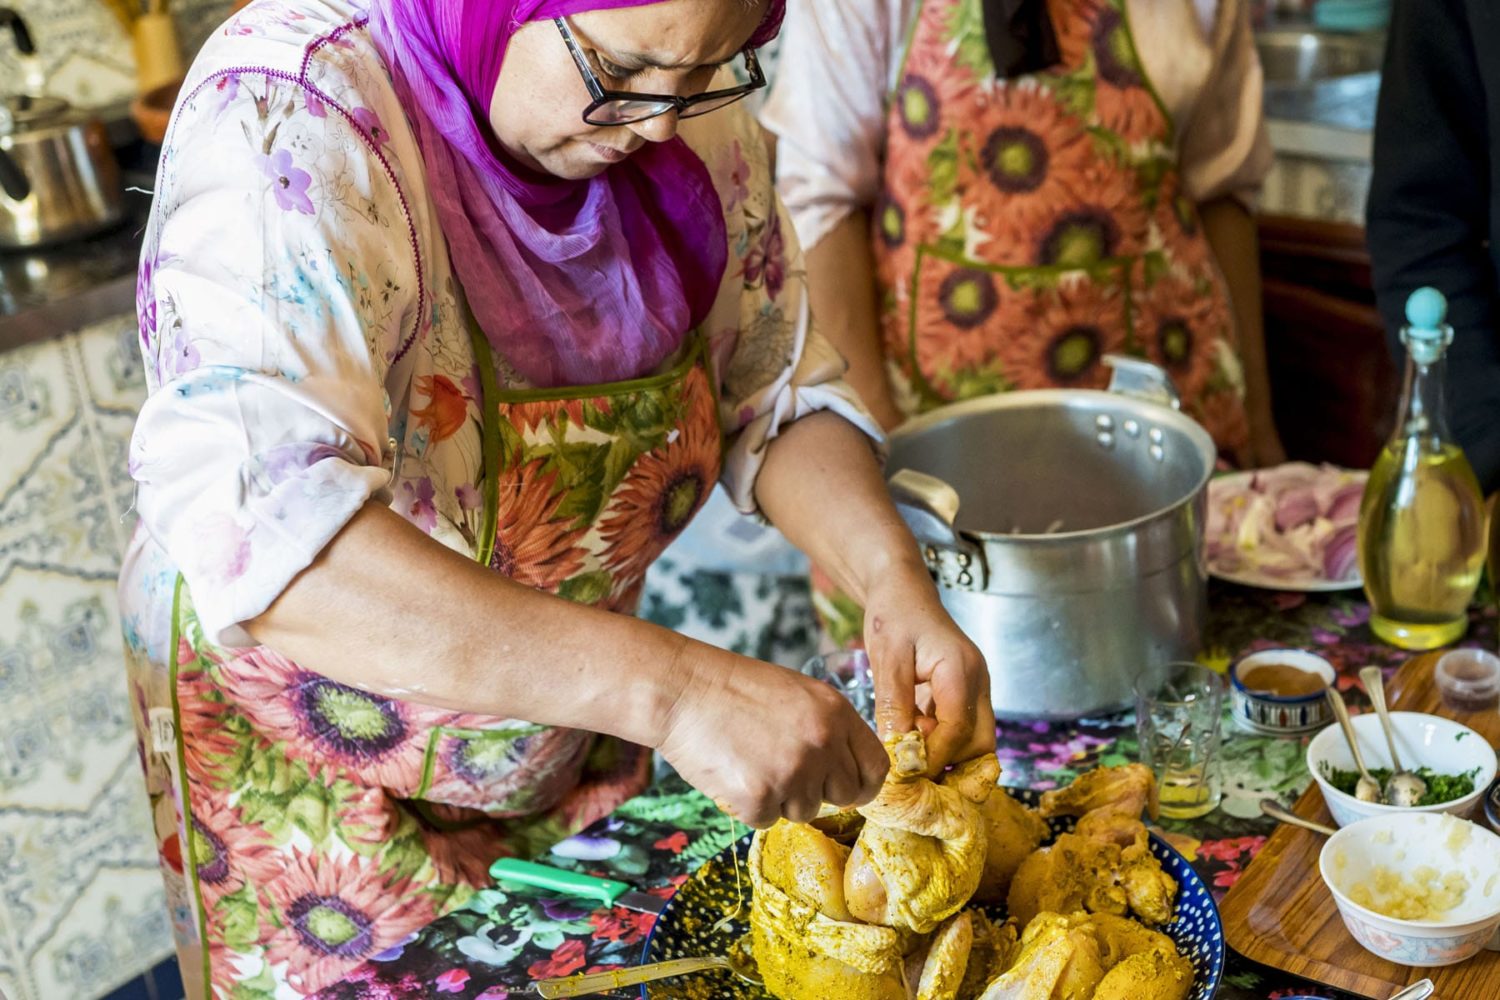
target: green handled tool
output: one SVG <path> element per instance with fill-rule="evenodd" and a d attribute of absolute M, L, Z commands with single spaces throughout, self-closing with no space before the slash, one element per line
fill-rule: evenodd
<path fill-rule="evenodd" d="M 558 869 L 542 864 L 511 858 L 502 858 L 491 864 L 490 875 L 497 880 L 554 891 L 572 897 L 591 900 L 606 906 L 618 906 L 644 913 L 659 914 L 665 905 L 667 900 L 637 890 L 624 882 Z"/>

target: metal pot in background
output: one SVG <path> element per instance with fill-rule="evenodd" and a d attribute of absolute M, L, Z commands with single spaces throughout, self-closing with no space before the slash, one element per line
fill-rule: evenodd
<path fill-rule="evenodd" d="M 57 98 L 11 95 L 0 97 L 0 248 L 30 248 L 82 237 L 112 226 L 123 217 L 123 192 L 119 168 L 102 122 Z M 18 14 L 0 7 L 0 28 L 8 24 L 24 57 L 34 53 L 30 35 Z"/>
<path fill-rule="evenodd" d="M 1110 391 L 1050 390 L 1004 393 L 940 408 L 904 425 L 892 435 L 890 489 L 937 580 L 943 604 L 988 659 L 993 703 L 999 717 L 1065 719 L 1124 708 L 1133 700 L 1132 683 L 1140 672 L 1197 654 L 1206 617 L 1206 573 L 1202 556 L 1207 484 L 1215 463 L 1216 449 L 1206 430 L 1176 409 L 1176 396 L 1164 372 L 1136 359 L 1109 358 L 1116 374 Z"/>

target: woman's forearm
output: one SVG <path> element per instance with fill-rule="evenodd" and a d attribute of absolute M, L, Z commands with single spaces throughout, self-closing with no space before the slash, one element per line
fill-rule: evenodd
<path fill-rule="evenodd" d="M 902 421 L 902 415 L 896 406 L 886 374 L 877 313 L 877 295 L 867 214 L 856 210 L 806 253 L 810 304 L 820 332 L 838 349 L 850 366 L 846 378 L 884 428 L 892 429 Z"/>
<path fill-rule="evenodd" d="M 593 730 L 656 747 L 679 693 L 688 686 L 691 654 L 712 655 L 716 652 L 674 633 L 633 618 L 565 601 L 519 584 L 434 541 L 386 507 L 372 502 L 363 508 L 265 613 L 245 625 L 254 639 L 333 680 L 382 694 L 450 709 Z"/>
<path fill-rule="evenodd" d="M 773 440 L 756 483 L 756 497 L 767 517 L 851 597 L 862 603 L 877 578 L 897 570 L 927 576 L 915 542 L 890 499 L 883 476 L 867 438 L 849 422 L 829 411 L 799 419 Z"/>
<path fill-rule="evenodd" d="M 1256 465 L 1274 464 L 1284 459 L 1272 412 L 1270 382 L 1265 348 L 1262 291 L 1257 232 L 1253 217 L 1237 199 L 1225 197 L 1201 205 L 1200 212 L 1205 234 L 1226 280 L 1239 341 L 1239 352 L 1246 380 L 1246 409 L 1250 426 L 1252 454 L 1244 457 Z"/>

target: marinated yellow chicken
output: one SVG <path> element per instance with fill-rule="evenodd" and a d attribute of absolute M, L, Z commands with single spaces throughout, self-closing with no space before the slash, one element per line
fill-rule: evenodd
<path fill-rule="evenodd" d="M 768 992 L 782 1000 L 1180 1000 L 1192 985 L 1192 969 L 1164 936 L 1124 918 L 1132 910 L 1150 920 L 1170 919 L 1176 886 L 1151 857 L 1140 810 L 1155 811 L 1155 782 L 1146 768 L 1113 768 L 1083 776 L 1072 788 L 1049 793 L 1036 813 L 997 789 L 998 760 L 992 755 L 956 766 L 935 781 L 928 777 L 924 740 L 915 731 L 889 744 L 892 769 L 877 799 L 857 810 L 830 810 L 809 824 L 781 823 L 756 835 L 748 861 L 752 886 L 751 945 Z M 1037 851 L 1048 830 L 1043 815 L 1079 815 L 1076 831 Z M 969 902 L 1008 897 L 1011 919 L 998 925 Z"/>
<path fill-rule="evenodd" d="M 1067 786 L 1043 793 L 1039 811 L 1044 817 L 1063 816 L 1081 817 L 1091 813 L 1120 813 L 1137 820 L 1144 811 L 1153 821 L 1160 814 L 1157 787 L 1153 773 L 1142 763 L 1096 769 L 1082 774 Z"/>
<path fill-rule="evenodd" d="M 1034 852 L 1050 832 L 1045 820 L 1037 813 L 1002 790 L 990 795 L 979 807 L 984 824 L 987 848 L 983 871 L 974 899 L 979 902 L 996 903 L 1004 901 L 1015 873 L 1027 856 Z"/>
<path fill-rule="evenodd" d="M 768 992 L 786 1000 L 909 1000 L 903 960 L 916 943 L 912 936 L 888 927 L 874 926 L 827 914 L 819 908 L 825 904 L 836 910 L 842 903 L 842 872 L 833 872 L 827 865 L 847 848 L 811 827 L 783 822 L 755 836 L 748 861 L 752 890 L 750 922 L 752 951 Z M 810 849 L 810 860 L 798 853 Z"/>
<path fill-rule="evenodd" d="M 1040 808 L 1042 816 L 1071 815 L 1081 817 L 1073 833 L 1059 836 L 1053 845 L 1030 854 L 1018 867 L 1007 894 L 1008 913 L 1025 924 L 1042 912 L 1069 913 L 1079 910 L 1123 916 L 1132 912 L 1149 923 L 1165 923 L 1172 918 L 1177 886 L 1150 853 L 1148 832 L 1139 818 L 1143 810 L 1155 819 L 1158 805 L 1154 775 L 1142 764 L 1087 771 L 1066 788 L 1044 793 Z"/>
<path fill-rule="evenodd" d="M 966 910 L 946 920 L 933 935 L 927 947 L 914 955 L 908 966 L 908 983 L 913 992 L 914 1000 L 956 1000 L 967 970 L 974 941 L 974 914 Z"/>
<path fill-rule="evenodd" d="M 951 768 L 938 783 L 926 777 L 925 745 L 919 732 L 911 732 L 890 747 L 893 767 L 876 799 L 859 809 L 866 821 L 851 852 L 845 871 L 844 895 L 850 912 L 861 921 L 925 934 L 964 907 L 979 886 L 988 848 L 978 806 L 995 790 L 1000 766 L 992 753 Z"/>
<path fill-rule="evenodd" d="M 1192 964 L 1178 954 L 1171 939 L 1130 920 L 1105 914 L 1079 913 L 1066 916 L 1055 913 L 1040 913 L 1022 932 L 1018 953 L 1008 969 L 988 984 L 978 1000 L 1185 1000 L 1193 982 Z"/>

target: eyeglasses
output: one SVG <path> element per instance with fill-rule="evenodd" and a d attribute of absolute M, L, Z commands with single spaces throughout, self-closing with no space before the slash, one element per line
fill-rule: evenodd
<path fill-rule="evenodd" d="M 748 83 L 687 97 L 610 90 L 603 87 L 564 18 L 559 17 L 554 20 L 581 74 L 592 99 L 581 115 L 586 123 L 598 126 L 612 126 L 639 123 L 674 110 L 681 119 L 709 113 L 734 103 L 767 84 L 754 50 L 748 48 L 742 51 L 749 78 Z"/>

